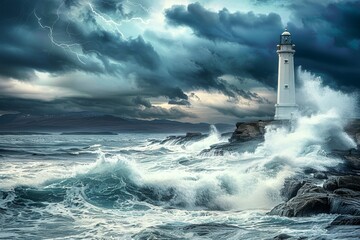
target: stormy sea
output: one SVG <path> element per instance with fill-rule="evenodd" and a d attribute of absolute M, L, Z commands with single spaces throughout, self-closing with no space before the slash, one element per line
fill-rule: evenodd
<path fill-rule="evenodd" d="M 360 235 L 359 228 L 346 226 L 334 229 L 326 228 L 338 215 L 321 213 L 306 217 L 288 217 L 268 214 L 270 210 L 283 201 L 280 192 L 285 180 L 309 168 L 321 171 L 336 168 L 343 160 L 327 153 L 333 148 L 351 149 L 356 147 L 356 142 L 344 130 L 358 102 L 353 96 L 323 86 L 321 80 L 302 70 L 302 88 L 299 92 L 307 106 L 290 126 L 268 125 L 263 139 L 255 139 L 241 143 L 232 148 L 227 148 L 229 135 L 219 133 L 215 127 L 211 127 L 208 133 L 183 137 L 172 137 L 167 134 L 72 135 L 1 135 L 0 143 L 0 239 L 271 239 L 284 233 L 296 239 L 357 239 Z"/>

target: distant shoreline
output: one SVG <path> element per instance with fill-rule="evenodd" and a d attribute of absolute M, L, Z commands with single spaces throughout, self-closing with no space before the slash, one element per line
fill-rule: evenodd
<path fill-rule="evenodd" d="M 118 135 L 118 133 L 112 132 L 63 132 L 59 135 Z"/>

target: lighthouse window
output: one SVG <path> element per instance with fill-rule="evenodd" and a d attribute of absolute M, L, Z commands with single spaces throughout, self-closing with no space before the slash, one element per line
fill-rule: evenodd
<path fill-rule="evenodd" d="M 285 89 L 288 89 L 289 87 L 286 83 L 284 86 Z"/>
<path fill-rule="evenodd" d="M 288 59 L 286 59 L 285 58 L 284 63 L 288 63 Z"/>

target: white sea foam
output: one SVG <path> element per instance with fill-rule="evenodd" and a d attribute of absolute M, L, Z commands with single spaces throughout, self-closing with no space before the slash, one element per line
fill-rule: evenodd
<path fill-rule="evenodd" d="M 192 142 L 186 145 L 185 147 L 186 151 L 190 151 L 195 154 L 200 152 L 205 149 L 209 148 L 210 146 L 227 140 L 221 138 L 221 134 L 218 131 L 214 125 L 211 125 L 208 137 L 205 138 L 196 142 Z"/>

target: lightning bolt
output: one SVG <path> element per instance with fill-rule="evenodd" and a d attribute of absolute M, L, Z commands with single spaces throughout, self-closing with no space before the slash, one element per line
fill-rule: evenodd
<path fill-rule="evenodd" d="M 86 56 L 83 54 L 78 53 L 78 52 L 72 49 L 81 47 L 82 46 L 78 43 L 74 43 L 70 44 L 57 42 L 54 38 L 53 30 L 55 25 L 58 21 L 60 18 L 60 14 L 59 12 L 64 3 L 64 0 L 60 5 L 57 10 L 57 17 L 51 26 L 45 25 L 41 23 L 42 18 L 37 15 L 36 10 L 34 10 L 34 16 L 35 16 L 40 27 L 49 31 L 48 35 L 52 44 L 53 44 L 58 47 L 62 48 L 66 50 L 66 49 L 75 55 L 79 61 L 80 62 L 83 64 L 85 64 L 85 62 L 80 58 Z"/>
<path fill-rule="evenodd" d="M 99 18 L 108 25 L 115 27 L 115 28 L 122 37 L 124 38 L 124 35 L 121 30 L 120 32 L 119 26 L 123 25 L 122 24 L 115 21 L 110 17 L 108 15 L 99 13 L 99 12 L 94 9 L 91 3 L 88 3 L 89 6 L 92 13 Z"/>
<path fill-rule="evenodd" d="M 36 10 L 33 11 L 38 23 L 41 28 L 47 30 L 49 38 L 52 44 L 69 52 L 75 55 L 79 62 L 83 64 L 86 64 L 84 60 L 88 57 L 82 53 L 82 44 L 74 42 L 75 43 L 64 42 L 59 40 L 54 37 L 54 31 L 56 23 L 60 20 L 60 10 L 63 6 L 66 0 L 63 0 L 57 9 L 56 14 L 56 19 L 51 25 L 47 25 L 43 23 L 42 18 L 37 14 Z M 87 3 L 90 11 L 94 17 L 98 19 L 102 22 L 109 26 L 109 30 L 117 32 L 124 40 L 125 36 L 121 29 L 124 23 L 134 22 L 138 22 L 142 24 L 149 24 L 150 20 L 145 20 L 140 17 L 135 17 L 124 19 L 114 19 L 110 16 L 106 14 L 102 13 L 95 8 L 92 3 Z M 132 2 L 127 0 L 126 3 L 133 6 L 141 8 L 144 12 L 149 12 L 149 10 L 141 4 L 136 2 Z M 72 38 L 71 34 L 68 29 L 69 23 L 65 31 L 71 40 Z M 100 53 L 94 50 L 86 52 L 95 52 L 99 55 L 101 55 Z M 74 19 L 74 17 L 70 17 L 70 12 L 67 15 L 69 19 Z M 102 25 L 97 24 L 98 26 L 103 27 Z"/>
<path fill-rule="evenodd" d="M 145 7 L 140 3 L 132 2 L 128 0 L 126 2 L 127 4 L 140 7 L 142 10 L 148 13 L 150 12 L 150 9 L 149 9 Z"/>
<path fill-rule="evenodd" d="M 124 37 L 124 34 L 120 31 L 119 27 L 123 25 L 122 23 L 125 22 L 129 22 L 138 21 L 142 23 L 143 24 L 149 24 L 150 20 L 144 20 L 143 18 L 139 17 L 134 17 L 120 20 L 119 22 L 114 20 L 108 15 L 100 12 L 96 10 L 95 9 L 91 3 L 88 3 L 90 9 L 93 14 L 100 19 L 105 23 L 108 25 L 112 26 L 119 32 L 122 37 Z M 136 3 L 131 3 L 135 6 L 138 6 L 142 8 L 144 11 L 148 12 L 149 10 L 144 7 L 140 4 Z M 127 3 L 130 3 L 128 0 Z"/>

